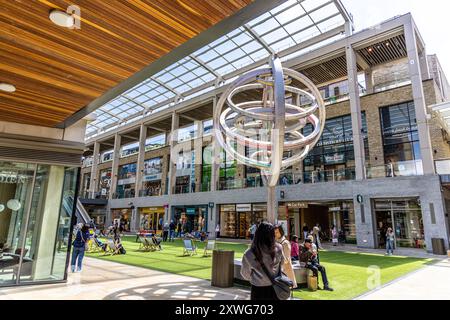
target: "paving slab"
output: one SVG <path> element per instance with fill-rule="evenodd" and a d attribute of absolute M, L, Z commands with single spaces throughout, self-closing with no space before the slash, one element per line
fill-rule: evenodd
<path fill-rule="evenodd" d="M 123 300 L 233 300 L 242 300 L 249 299 L 249 291 L 238 287 L 224 289 L 212 287 L 210 281 L 179 275 L 167 273 L 86 257 L 84 262 L 83 271 L 79 273 L 69 273 L 68 282 L 63 284 L 39 285 L 21 287 L 1 288 L 0 293 L 0 300 Z"/>

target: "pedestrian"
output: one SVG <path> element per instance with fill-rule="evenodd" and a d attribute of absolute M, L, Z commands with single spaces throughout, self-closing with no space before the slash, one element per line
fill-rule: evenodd
<path fill-rule="evenodd" d="M 332 239 L 333 246 L 337 246 L 339 238 L 339 235 L 337 229 L 335 225 L 332 225 L 331 231 Z"/>
<path fill-rule="evenodd" d="M 254 222 L 250 228 L 249 227 L 250 238 L 253 242 L 255 234 L 257 229 L 257 227 L 255 223 Z"/>
<path fill-rule="evenodd" d="M 299 249 L 298 236 L 294 235 L 293 234 L 291 241 L 291 260 L 294 261 L 299 261 Z"/>
<path fill-rule="evenodd" d="M 297 288 L 297 284 L 295 275 L 292 264 L 291 255 L 291 246 L 290 242 L 286 239 L 284 230 L 282 226 L 282 225 L 279 224 L 275 226 L 275 238 L 278 243 L 282 245 L 284 261 L 283 266 L 283 271 L 292 282 L 293 284 L 293 289 Z"/>
<path fill-rule="evenodd" d="M 165 242 L 167 241 L 169 232 L 170 226 L 168 222 L 166 222 L 165 224 L 164 222 L 163 229 L 163 241 Z"/>
<path fill-rule="evenodd" d="M 178 221 L 177 228 L 177 237 L 180 238 L 182 234 L 182 220 L 181 217 Z"/>
<path fill-rule="evenodd" d="M 173 220 L 171 220 L 171 222 L 169 226 L 169 241 L 174 242 L 175 234 L 175 230 L 176 226 Z"/>
<path fill-rule="evenodd" d="M 220 236 L 220 226 L 221 225 L 217 224 L 215 230 L 216 235 L 216 239 L 218 239 Z"/>
<path fill-rule="evenodd" d="M 394 247 L 395 235 L 392 228 L 390 226 L 387 230 L 386 235 L 386 247 L 387 251 L 386 254 L 389 255 L 393 255 L 394 251 Z"/>
<path fill-rule="evenodd" d="M 77 229 L 75 239 L 72 244 L 72 250 L 71 269 L 73 273 L 82 271 L 82 263 L 85 252 L 86 246 L 90 238 L 89 229 L 87 225 L 82 225 L 82 227 Z"/>
<path fill-rule="evenodd" d="M 307 239 L 309 232 L 309 228 L 305 222 L 303 225 L 302 232 L 303 230 L 303 240 Z"/>
<path fill-rule="evenodd" d="M 254 240 L 251 246 L 244 254 L 242 261 L 241 276 L 251 283 L 251 300 L 279 300 L 272 285 L 272 281 L 269 275 L 273 278 L 281 272 L 284 259 L 282 246 L 275 241 L 275 229 L 272 224 L 266 222 L 262 222 L 256 231 Z"/>
<path fill-rule="evenodd" d="M 313 228 L 314 243 L 315 243 L 318 249 L 323 249 L 321 245 L 320 236 L 320 226 L 318 222 Z"/>

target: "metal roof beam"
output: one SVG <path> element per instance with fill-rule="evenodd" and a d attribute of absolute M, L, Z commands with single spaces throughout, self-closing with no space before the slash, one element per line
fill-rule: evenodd
<path fill-rule="evenodd" d="M 269 46 L 267 42 L 263 39 L 247 24 L 245 25 L 244 26 L 245 30 L 259 43 L 271 54 L 275 54 L 275 51 Z"/>

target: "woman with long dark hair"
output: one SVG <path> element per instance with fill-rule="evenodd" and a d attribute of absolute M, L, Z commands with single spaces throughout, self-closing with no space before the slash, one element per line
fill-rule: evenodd
<path fill-rule="evenodd" d="M 262 262 L 267 270 L 271 275 L 273 279 L 275 277 L 280 273 L 284 259 L 281 245 L 275 241 L 275 229 L 273 225 L 266 222 L 262 222 L 256 231 L 254 239 L 251 248 L 246 251 L 243 256 L 241 272 L 242 277 L 251 282 L 251 300 L 279 300 L 272 286 L 272 281 L 268 276 L 262 265 Z"/>

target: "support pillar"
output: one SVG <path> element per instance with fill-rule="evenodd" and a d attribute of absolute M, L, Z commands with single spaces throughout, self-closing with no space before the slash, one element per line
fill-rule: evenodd
<path fill-rule="evenodd" d="M 221 149 L 215 138 L 216 137 L 215 132 L 213 132 L 212 136 L 211 165 L 211 182 L 210 191 L 217 191 L 218 189 L 218 185 L 220 174 L 220 155 Z M 217 103 L 217 97 L 214 97 L 213 102 L 213 107 L 215 110 Z"/>
<path fill-rule="evenodd" d="M 141 194 L 144 172 L 145 150 L 145 146 L 147 138 L 147 128 L 143 123 L 140 128 L 139 149 L 138 157 L 137 161 L 136 180 L 135 191 L 136 189 L 135 196 L 136 198 L 140 197 L 140 192 Z"/>
<path fill-rule="evenodd" d="M 195 137 L 194 144 L 194 154 L 195 152 L 194 158 L 195 160 L 193 165 L 195 166 L 195 192 L 201 192 L 202 190 L 202 173 L 203 151 L 203 122 L 201 121 L 196 121 L 195 123 L 197 127 L 197 136 Z"/>
<path fill-rule="evenodd" d="M 352 126 L 355 158 L 355 164 L 356 180 L 361 180 L 365 179 L 365 159 L 364 144 L 362 132 L 362 127 L 361 104 L 359 93 L 356 53 L 352 47 L 349 44 L 346 48 L 346 54 L 348 78 L 348 82 L 350 102 Z"/>
<path fill-rule="evenodd" d="M 412 20 L 405 24 L 405 36 L 409 66 L 409 72 L 411 80 L 416 117 L 419 136 L 420 150 L 422 160 L 423 174 L 428 175 L 433 175 L 435 172 L 432 147 L 428 125 L 428 115 L 426 110 L 426 106 L 422 81 L 422 75 L 420 65 L 415 28 Z"/>
<path fill-rule="evenodd" d="M 89 188 L 89 197 L 94 200 L 96 194 L 98 190 L 98 168 L 100 153 L 100 144 L 99 142 L 95 142 L 94 144 L 93 161 L 91 169 L 91 176 Z"/>
<path fill-rule="evenodd" d="M 365 69 L 365 74 L 366 92 L 367 94 L 371 94 L 374 93 L 374 85 L 373 74 L 372 69 L 367 69 L 366 71 Z"/>
<path fill-rule="evenodd" d="M 110 200 L 114 198 L 117 188 L 119 164 L 120 158 L 121 141 L 121 137 L 117 132 L 115 135 L 114 147 L 113 156 L 112 166 L 111 177 L 111 185 L 109 197 Z"/>
<path fill-rule="evenodd" d="M 170 157 L 169 170 L 168 193 L 170 195 L 174 194 L 174 189 L 176 182 L 176 166 L 178 157 L 178 153 L 177 155 L 175 146 L 177 145 L 178 139 L 179 118 L 178 114 L 174 112 L 172 115 L 172 119 L 171 130 L 169 137 L 169 143 L 171 155 Z"/>

